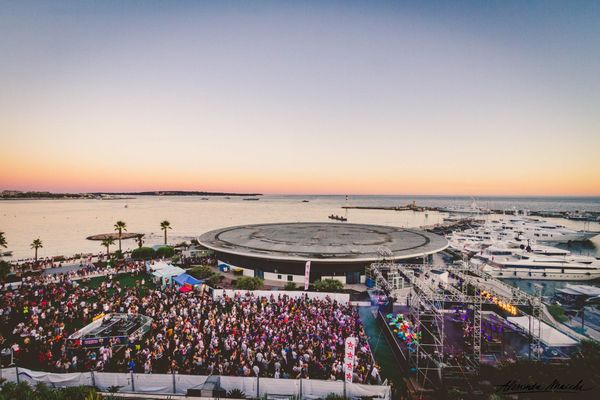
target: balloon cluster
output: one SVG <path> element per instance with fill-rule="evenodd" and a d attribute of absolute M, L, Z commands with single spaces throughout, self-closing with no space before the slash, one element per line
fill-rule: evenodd
<path fill-rule="evenodd" d="M 421 340 L 421 332 L 417 332 L 415 325 L 409 320 L 404 318 L 403 314 L 395 314 L 391 313 L 386 315 L 386 318 L 395 335 L 404 342 L 408 349 L 412 352 L 416 351 L 416 347 Z"/>

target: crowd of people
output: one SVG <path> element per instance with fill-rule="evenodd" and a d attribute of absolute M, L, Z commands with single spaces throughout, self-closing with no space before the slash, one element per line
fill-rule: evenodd
<path fill-rule="evenodd" d="M 82 254 L 66 257 L 62 256 L 48 257 L 41 257 L 37 259 L 31 258 L 27 258 L 14 260 L 10 261 L 21 270 L 45 270 L 55 268 L 60 268 L 66 265 L 76 265 L 83 266 L 97 262 L 107 260 L 107 255 L 103 252 L 96 254 Z"/>
<path fill-rule="evenodd" d="M 90 289 L 84 279 L 78 283 L 66 276 L 51 280 L 41 278 L 25 280 L 20 287 L 4 289 L 1 294 L 0 322 L 2 326 L 1 347 L 11 347 L 18 365 L 55 372 L 94 371 L 231 375 L 283 378 L 344 379 L 344 339 L 350 335 L 358 338 L 353 382 L 380 383 L 379 369 L 374 363 L 356 308 L 328 299 L 293 298 L 283 293 L 261 298 L 250 293 L 241 296 L 212 298 L 208 293 L 191 292 L 183 294 L 174 287 L 154 288 L 146 284 L 149 278 L 142 268 L 132 268 L 137 284 L 123 288 L 115 276 L 109 276 L 98 288 Z M 153 319 L 150 331 L 142 337 L 129 337 L 127 343 L 110 342 L 98 348 L 84 348 L 67 339 L 70 335 L 91 322 L 100 313 L 116 313 L 143 314 Z"/>
<path fill-rule="evenodd" d="M 115 275 L 123 273 L 132 273 L 145 270 L 145 263 L 142 261 L 120 261 L 113 265 L 106 265 L 102 263 L 96 263 L 88 262 L 67 266 L 55 267 L 49 270 L 44 271 L 41 275 L 26 275 L 20 281 L 8 283 L 7 286 L 19 286 L 22 282 L 40 284 L 63 281 L 78 280 L 88 280 L 93 277 Z"/>
<path fill-rule="evenodd" d="M 216 266 L 217 262 L 216 258 L 210 255 L 200 255 L 188 256 L 181 254 L 178 264 L 184 268 L 190 267 L 195 265 L 199 265 Z"/>

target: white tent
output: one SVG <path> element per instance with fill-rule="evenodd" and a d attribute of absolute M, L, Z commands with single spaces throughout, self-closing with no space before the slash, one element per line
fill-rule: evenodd
<path fill-rule="evenodd" d="M 174 278 L 180 275 L 186 271 L 182 268 L 171 265 L 166 266 L 166 267 L 155 270 L 152 274 L 155 278 L 156 281 L 163 285 L 168 285 L 172 283 Z"/>
<path fill-rule="evenodd" d="M 532 333 L 535 337 L 540 332 L 540 340 L 548 346 L 554 347 L 573 346 L 577 344 L 578 342 L 542 321 L 541 332 L 539 331 L 539 320 L 531 317 Z M 519 317 L 509 317 L 507 318 L 509 322 L 516 325 L 525 330 L 525 332 L 529 333 L 529 327 L 530 317 L 526 316 L 521 316 Z"/>
<path fill-rule="evenodd" d="M 173 265 L 163 260 L 157 260 L 155 261 L 147 261 L 146 264 L 146 269 L 149 273 L 150 272 L 167 268 L 173 267 Z"/>

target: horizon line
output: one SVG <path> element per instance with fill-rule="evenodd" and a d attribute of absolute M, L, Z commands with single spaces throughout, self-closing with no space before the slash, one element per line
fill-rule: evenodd
<path fill-rule="evenodd" d="M 46 192 L 52 194 L 92 194 L 96 193 L 103 194 L 115 194 L 128 193 L 133 194 L 150 192 L 182 192 L 186 193 L 197 192 L 204 192 L 205 194 L 218 193 L 229 194 L 271 196 L 345 196 L 364 197 L 368 196 L 391 197 L 396 197 L 400 196 L 407 197 L 413 196 L 418 197 L 469 197 L 473 198 L 482 197 L 530 198 L 562 198 L 566 197 L 573 198 L 600 198 L 600 193 L 591 195 L 561 194 L 446 194 L 442 193 L 430 194 L 420 194 L 414 193 L 402 194 L 398 193 L 394 194 L 368 193 L 361 194 L 351 193 L 287 193 L 267 192 L 263 193 L 255 192 L 242 192 L 219 190 L 207 190 L 199 189 L 191 190 L 171 189 L 149 190 L 131 190 L 109 191 L 96 190 L 94 191 L 67 191 L 31 190 L 0 189 L 2 191 L 6 191 L 42 193 Z"/>

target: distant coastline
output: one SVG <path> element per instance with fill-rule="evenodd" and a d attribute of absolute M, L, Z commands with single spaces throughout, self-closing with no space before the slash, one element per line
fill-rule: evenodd
<path fill-rule="evenodd" d="M 77 193 L 59 193 L 35 191 L 23 191 L 5 190 L 0 193 L 0 200 L 42 200 L 65 199 L 101 199 L 110 200 L 108 199 L 120 200 L 130 198 L 133 196 L 227 196 L 234 197 L 263 196 L 259 193 L 239 193 L 217 192 L 195 191 L 152 191 L 130 192 L 99 192 Z"/>
<path fill-rule="evenodd" d="M 37 200 L 60 199 L 95 199 L 94 195 L 90 194 L 82 193 L 58 193 L 35 191 L 23 191 L 5 190 L 0 193 L 0 200 Z"/>
<path fill-rule="evenodd" d="M 141 192 L 100 192 L 88 193 L 94 195 L 103 195 L 126 196 L 262 196 L 262 193 L 239 193 L 217 192 L 193 191 L 143 191 Z"/>

